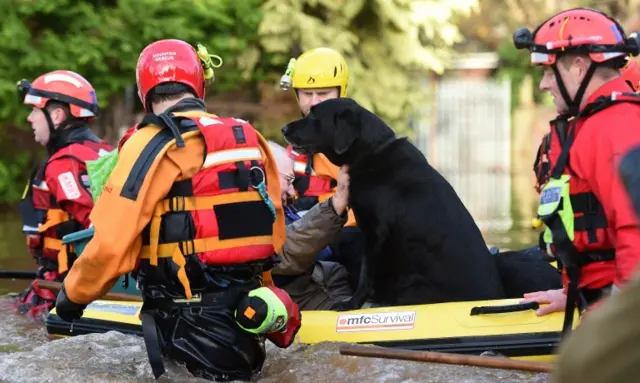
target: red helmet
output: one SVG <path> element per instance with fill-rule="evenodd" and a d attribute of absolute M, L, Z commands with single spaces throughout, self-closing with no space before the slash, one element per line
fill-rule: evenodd
<path fill-rule="evenodd" d="M 18 82 L 17 87 L 20 92 L 24 94 L 24 104 L 32 105 L 41 109 L 45 107 L 48 101 L 57 101 L 69 104 L 70 112 L 74 117 L 91 119 L 95 117 L 100 113 L 95 90 L 91 84 L 83 77 L 75 72 L 64 70 L 58 70 L 47 73 L 39 77 L 32 83 L 24 79 Z"/>
<path fill-rule="evenodd" d="M 586 8 L 576 8 L 561 12 L 544 22 L 532 33 L 527 28 L 522 28 L 515 32 L 513 38 L 515 46 L 519 49 L 528 48 L 531 52 L 531 63 L 537 65 L 553 65 L 556 61 L 557 55 L 563 53 L 587 53 L 593 62 L 599 63 L 628 54 L 638 55 L 638 45 L 635 38 L 627 38 L 623 29 L 617 21 L 602 12 Z"/>
<path fill-rule="evenodd" d="M 176 82 L 189 86 L 199 98 L 204 99 L 206 80 L 213 79 L 213 68 L 221 66 L 222 60 L 218 57 L 209 55 L 205 48 L 198 44 L 198 51 L 191 45 L 181 40 L 173 39 L 155 41 L 144 48 L 139 57 L 136 69 L 136 80 L 140 99 L 146 110 L 146 96 L 151 89 L 160 84 L 170 82 Z M 217 57 L 220 61 L 219 65 L 213 65 L 210 57 Z"/>
<path fill-rule="evenodd" d="M 640 90 L 640 67 L 637 62 L 633 57 L 629 57 L 627 64 L 621 69 L 621 75 L 624 80 L 632 87 L 634 91 Z"/>
<path fill-rule="evenodd" d="M 611 64 L 618 69 L 624 65 L 624 55 L 638 56 L 640 45 L 635 36 L 627 37 L 621 25 L 614 19 L 599 11 L 585 8 L 575 8 L 560 13 L 550 18 L 535 29 L 533 33 L 526 28 L 521 28 L 514 33 L 513 40 L 517 49 L 528 49 L 531 53 L 531 64 L 549 66 L 554 72 L 556 81 L 560 92 L 567 106 L 566 115 L 577 116 L 580 110 L 582 99 L 598 65 L 609 60 L 617 60 Z M 587 54 L 591 60 L 590 66 L 574 96 L 570 96 L 559 72 L 556 64 L 558 56 L 567 53 Z"/>

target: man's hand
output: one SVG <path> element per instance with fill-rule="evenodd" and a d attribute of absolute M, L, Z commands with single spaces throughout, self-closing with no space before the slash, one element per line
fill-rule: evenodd
<path fill-rule="evenodd" d="M 62 319 L 68 322 L 72 322 L 73 320 L 77 320 L 81 318 L 85 309 L 87 305 L 85 304 L 78 304 L 70 300 L 67 296 L 65 291 L 64 284 L 63 284 L 61 289 L 57 296 L 55 308 L 56 310 L 56 314 Z"/>
<path fill-rule="evenodd" d="M 524 299 L 519 302 L 521 303 L 536 302 L 547 305 L 541 305 L 536 312 L 536 316 L 543 316 L 555 312 L 562 312 L 565 310 L 567 298 L 562 288 L 557 290 L 551 290 L 528 293 L 524 294 Z"/>
<path fill-rule="evenodd" d="M 339 170 L 337 182 L 337 186 L 336 191 L 332 199 L 333 207 L 337 215 L 342 215 L 347 207 L 349 202 L 349 184 L 348 165 L 343 165 Z"/>

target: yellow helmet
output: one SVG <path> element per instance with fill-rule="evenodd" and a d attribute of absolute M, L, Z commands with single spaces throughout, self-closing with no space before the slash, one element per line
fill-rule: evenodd
<path fill-rule="evenodd" d="M 282 78 L 280 84 L 285 91 L 292 86 L 294 89 L 303 88 L 320 88 L 339 87 L 339 97 L 346 97 L 347 93 L 348 77 L 348 69 L 346 61 L 341 54 L 334 50 L 329 48 L 317 48 L 301 54 L 298 59 L 291 59 L 288 66 L 285 74 Z"/>

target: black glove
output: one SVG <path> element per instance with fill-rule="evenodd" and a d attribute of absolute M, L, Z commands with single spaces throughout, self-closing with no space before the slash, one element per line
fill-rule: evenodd
<path fill-rule="evenodd" d="M 72 301 L 67 297 L 65 290 L 64 282 L 61 289 L 57 296 L 55 308 L 56 310 L 56 314 L 62 319 L 68 322 L 79 319 L 82 317 L 84 309 L 86 308 L 87 304 L 79 304 Z"/>

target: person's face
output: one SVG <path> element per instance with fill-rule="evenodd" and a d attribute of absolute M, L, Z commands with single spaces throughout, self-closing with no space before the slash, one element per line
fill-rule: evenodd
<path fill-rule="evenodd" d="M 284 161 L 280 164 L 278 164 L 279 177 L 281 194 L 281 198 L 283 202 L 289 201 L 294 198 L 295 192 L 293 186 L 293 182 L 295 178 L 293 166 L 293 160 L 289 161 Z"/>
<path fill-rule="evenodd" d="M 588 60 L 582 57 L 562 57 L 557 60 L 556 66 L 561 79 L 558 79 L 556 74 L 551 66 L 546 66 L 539 87 L 541 91 L 546 91 L 550 93 L 553 99 L 554 104 L 558 113 L 561 114 L 568 112 L 569 107 L 566 101 L 562 95 L 558 84 L 558 80 L 562 81 L 570 98 L 574 99 L 588 70 L 589 64 Z"/>
<path fill-rule="evenodd" d="M 50 129 L 46 118 L 45 113 L 42 109 L 33 106 L 31 113 L 27 116 L 27 120 L 31 125 L 34 134 L 34 138 L 36 142 L 43 146 L 47 145 L 50 139 Z M 60 108 L 55 108 L 49 111 L 50 116 L 54 125 L 54 127 L 59 125 L 65 118 L 65 112 Z"/>
<path fill-rule="evenodd" d="M 297 89 L 298 99 L 300 110 L 305 117 L 309 112 L 312 106 L 314 106 L 319 103 L 328 99 L 336 98 L 340 95 L 337 87 L 330 87 L 328 88 L 306 88 L 308 89 L 302 88 Z"/>

